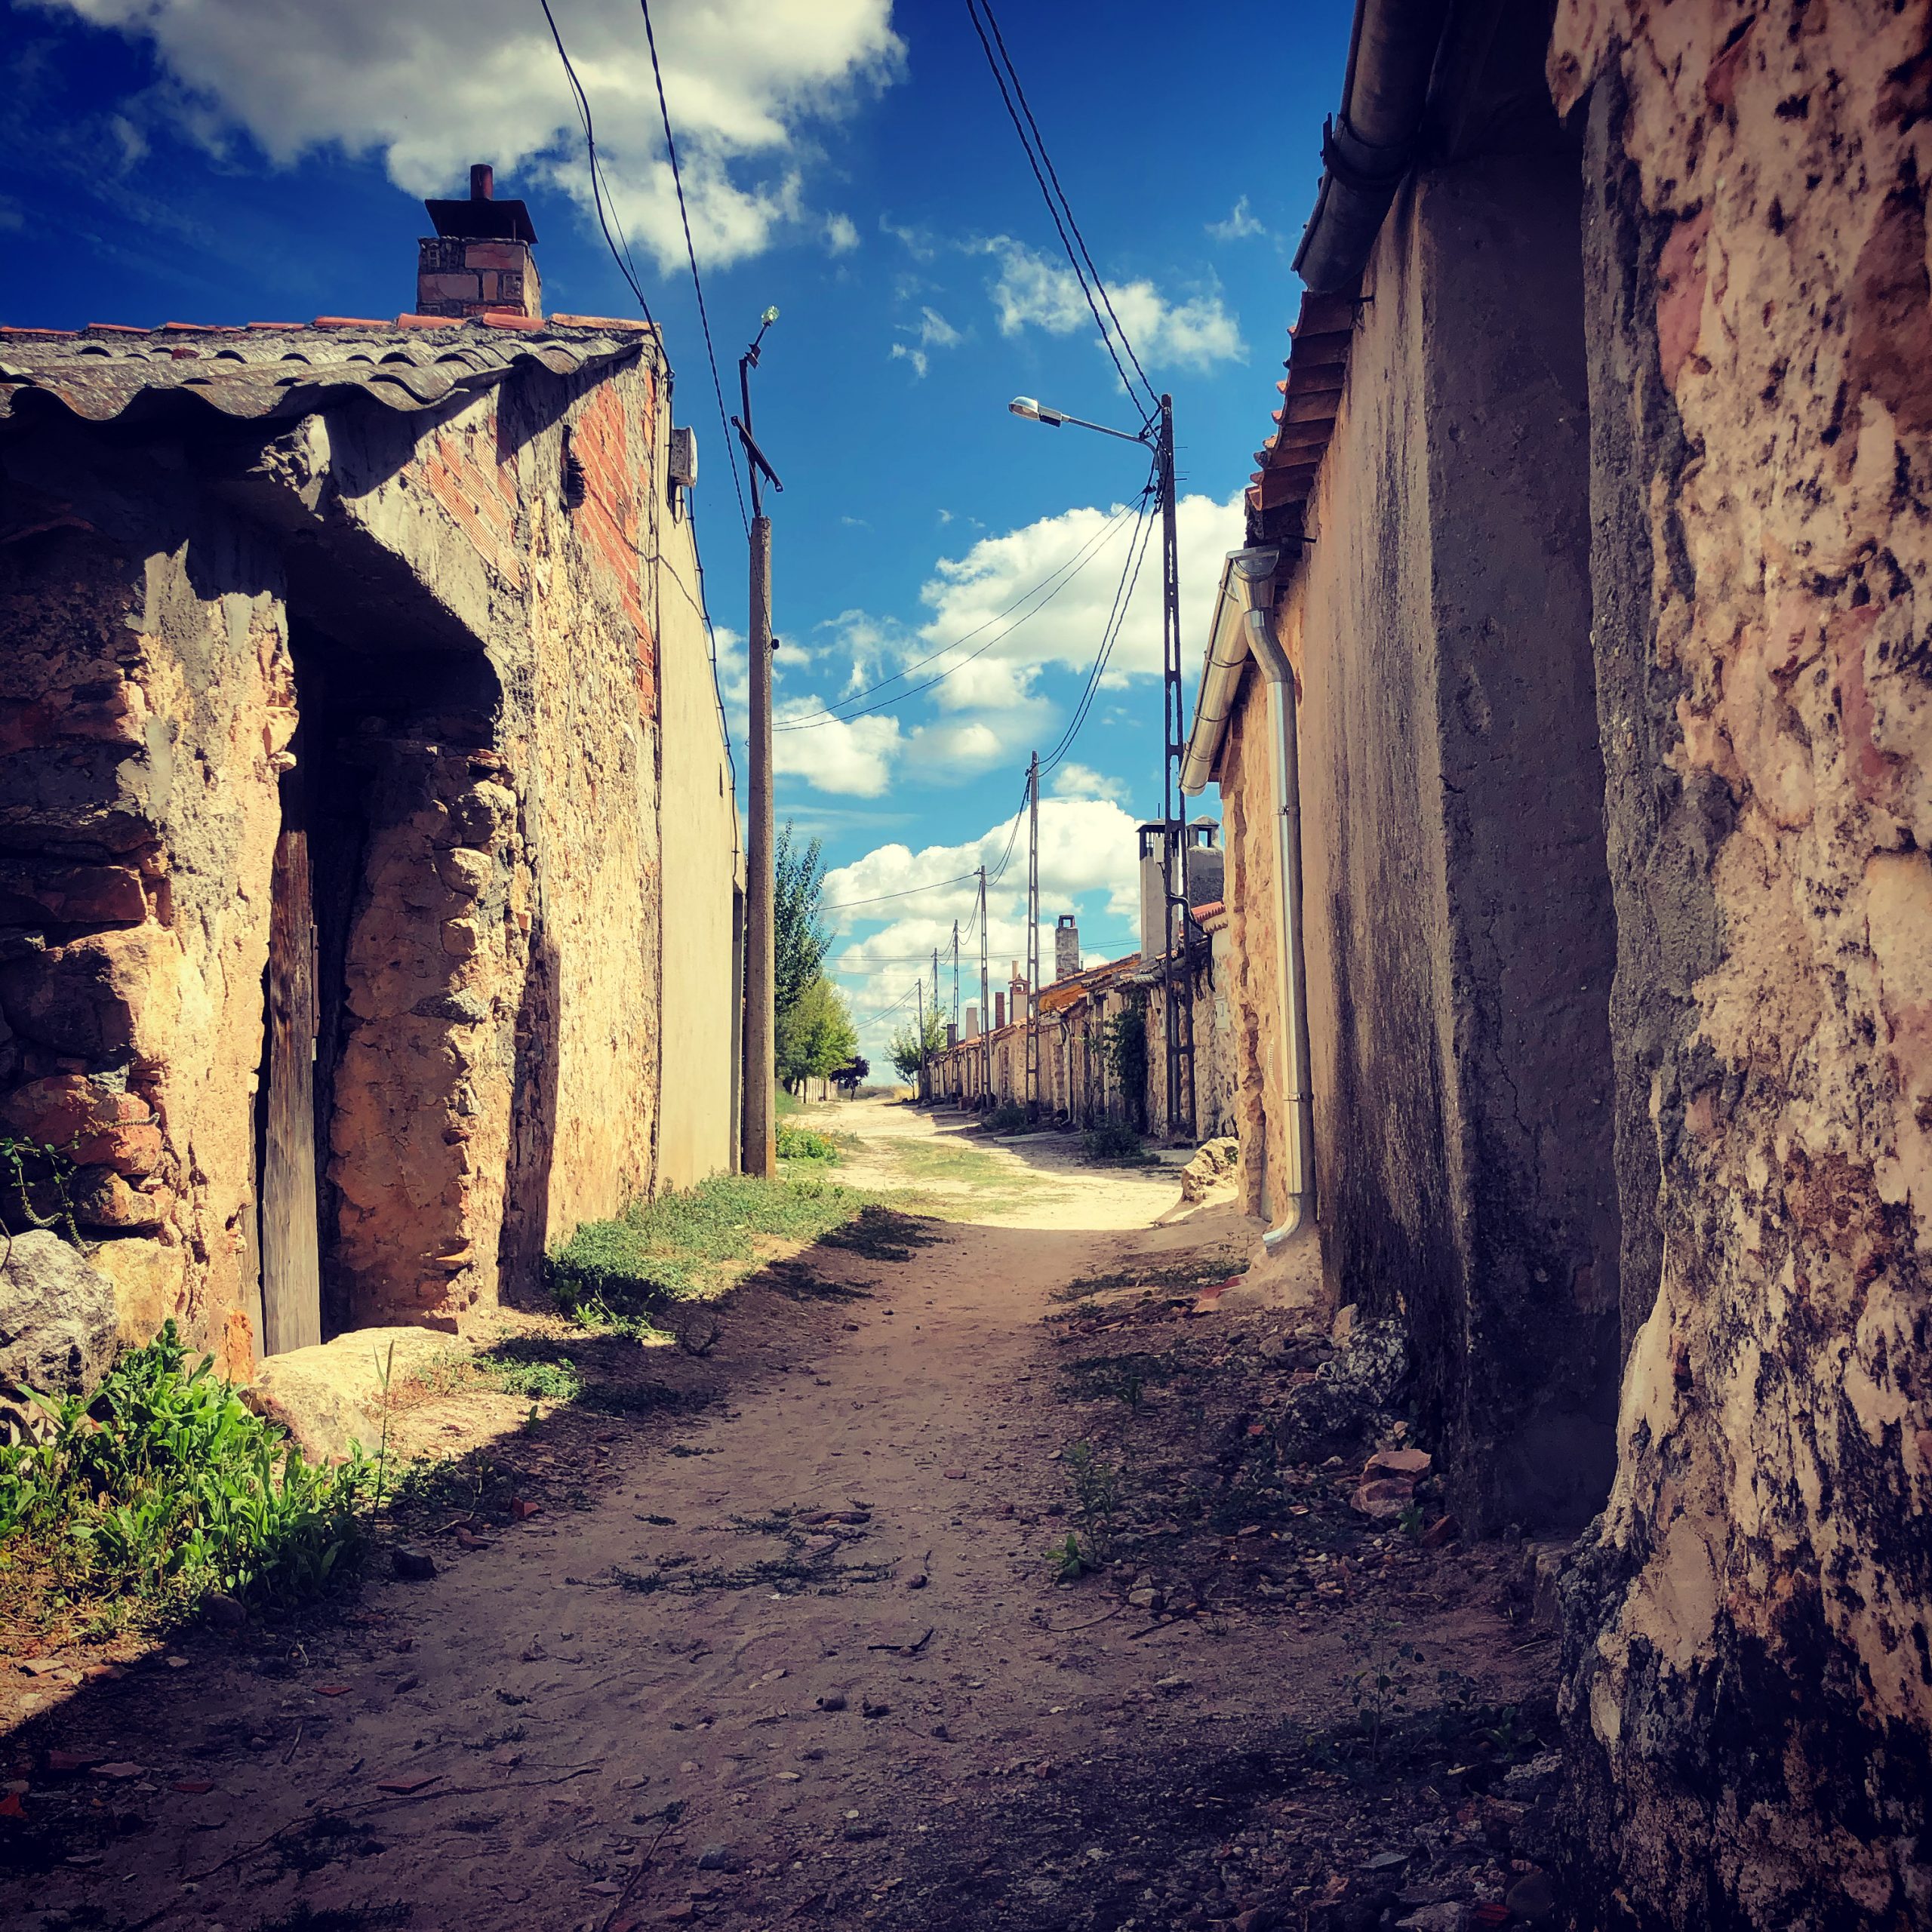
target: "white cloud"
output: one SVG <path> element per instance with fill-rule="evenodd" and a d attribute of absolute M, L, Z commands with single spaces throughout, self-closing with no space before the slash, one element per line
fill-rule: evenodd
<path fill-rule="evenodd" d="M 860 245 L 860 235 L 856 225 L 848 215 L 835 212 L 827 218 L 825 228 L 826 246 L 834 255 L 841 254 L 857 250 Z"/>
<path fill-rule="evenodd" d="M 894 342 L 890 348 L 890 359 L 903 359 L 912 364 L 916 377 L 923 378 L 928 371 L 930 350 L 955 346 L 963 340 L 962 334 L 935 309 L 928 305 L 921 308 L 920 321 L 916 325 L 897 325 L 900 331 L 914 338 L 910 343 Z"/>
<path fill-rule="evenodd" d="M 1048 779 L 1051 792 L 1054 796 L 1078 799 L 1099 799 L 1126 806 L 1130 790 L 1124 781 L 1103 776 L 1086 764 L 1069 761 L 1057 767 Z"/>
<path fill-rule="evenodd" d="M 833 720 L 812 730 L 774 732 L 774 770 L 778 778 L 795 777 L 824 792 L 866 798 L 879 797 L 888 789 L 895 761 L 903 747 L 899 720 L 884 713 L 847 721 Z M 815 697 L 779 703 L 774 709 L 774 722 L 817 712 L 823 706 Z"/>
<path fill-rule="evenodd" d="M 1220 221 L 1208 224 L 1205 231 L 1217 239 L 1229 242 L 1262 235 L 1268 232 L 1263 224 L 1252 214 L 1247 195 L 1241 195 L 1228 217 Z"/>
<path fill-rule="evenodd" d="M 962 638 L 962 648 L 939 660 L 932 668 L 962 667 L 934 691 L 934 699 L 946 709 L 986 711 L 1023 707 L 1035 701 L 1035 683 L 1041 669 L 1056 665 L 1084 672 L 1090 667 L 1118 589 L 1134 519 L 1130 512 L 1111 534 L 1102 535 L 1122 505 L 1075 509 L 975 543 L 963 557 L 941 560 L 921 594 L 931 614 L 920 634 L 924 651 Z M 1192 642 L 1188 613 L 1204 608 L 1227 551 L 1240 545 L 1245 528 L 1239 491 L 1223 503 L 1203 496 L 1184 496 L 1177 508 L 1184 641 Z M 1131 675 L 1158 672 L 1161 665 L 1159 561 L 1157 536 L 1152 536 L 1103 684 L 1110 688 Z M 1075 562 L 1092 546 L 1090 559 L 1063 580 L 1048 602 L 1025 598 L 1026 591 Z M 964 660 L 993 638 L 980 657 Z"/>
<path fill-rule="evenodd" d="M 1182 301 L 1171 300 L 1144 278 L 1109 287 L 1114 312 L 1144 362 L 1207 369 L 1219 361 L 1244 360 L 1246 352 L 1236 318 L 1226 310 L 1217 289 Z M 977 251 L 992 256 L 999 263 L 999 273 L 990 287 L 1000 331 L 1011 337 L 1033 326 L 1057 336 L 1094 328 L 1094 318 L 1072 269 L 1008 236 L 996 236 L 976 244 Z"/>
<path fill-rule="evenodd" d="M 825 902 L 871 901 L 831 916 L 835 930 L 849 933 L 855 925 L 874 928 L 835 946 L 831 966 L 861 1021 L 907 995 L 915 980 L 924 978 L 930 999 L 932 952 L 939 950 L 941 1011 L 951 1016 L 952 922 L 961 926 L 961 1008 L 978 1001 L 978 937 L 971 928 L 977 888 L 959 876 L 999 865 L 1014 828 L 1009 819 L 961 844 L 927 846 L 916 852 L 903 843 L 886 844 L 826 875 Z M 1050 974 L 1055 916 L 1086 901 L 1082 948 L 1091 961 L 1132 950 L 1139 900 L 1136 820 L 1112 802 L 1048 798 L 1040 808 L 1041 958 Z M 1004 992 L 1014 961 L 1024 961 L 1026 949 L 1025 848 L 1017 844 L 1004 878 L 989 894 L 987 937 L 991 986 Z M 862 1028 L 861 1051 L 882 1061 L 886 1041 L 912 1010 L 909 999 L 905 1008 Z M 906 897 L 880 900 L 878 895 L 924 887 Z M 1105 894 L 1096 918 L 1094 898 Z"/>
<path fill-rule="evenodd" d="M 152 45 L 171 82 L 174 117 L 198 137 L 215 143 L 243 128 L 278 165 L 320 147 L 381 155 L 398 187 L 424 195 L 455 190 L 473 160 L 494 163 L 505 193 L 561 188 L 588 208 L 591 191 L 574 104 L 540 10 L 522 0 L 334 0 L 319 6 L 288 0 L 39 0 Z M 838 116 L 856 97 L 898 78 L 905 48 L 890 25 L 891 0 L 660 0 L 657 37 L 697 249 L 705 265 L 721 266 L 760 253 L 781 229 L 806 220 L 802 173 L 811 124 Z M 684 242 L 641 18 L 632 8 L 577 5 L 555 8 L 596 122 L 598 149 L 624 223 L 669 272 L 683 266 Z M 823 229 L 835 253 L 858 238 L 848 217 L 832 216 Z"/>

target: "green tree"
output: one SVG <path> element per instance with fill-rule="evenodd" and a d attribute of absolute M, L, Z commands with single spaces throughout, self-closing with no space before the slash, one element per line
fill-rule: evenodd
<path fill-rule="evenodd" d="M 909 1080 L 915 1078 L 921 1064 L 921 1043 L 916 1020 L 908 1020 L 891 1040 L 888 1052 L 901 1078 Z M 935 1014 L 926 1018 L 923 1052 L 925 1062 L 929 1063 L 946 1048 L 945 1023 Z"/>
<path fill-rule="evenodd" d="M 787 1017 L 822 974 L 832 937 L 820 921 L 824 870 L 821 841 L 815 837 L 802 846 L 795 844 L 792 823 L 789 819 L 779 833 L 774 845 L 774 1022 L 782 1040 Z"/>
<path fill-rule="evenodd" d="M 857 1029 L 841 993 L 821 974 L 814 978 L 780 1017 L 777 1030 L 776 1055 L 777 1078 L 789 1088 L 808 1078 L 829 1078 L 852 1059 L 858 1043 Z"/>

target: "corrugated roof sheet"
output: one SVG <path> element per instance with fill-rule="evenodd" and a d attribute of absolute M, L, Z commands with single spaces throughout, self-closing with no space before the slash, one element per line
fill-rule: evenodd
<path fill-rule="evenodd" d="M 483 391 L 520 368 L 538 365 L 559 377 L 614 368 L 635 359 L 654 333 L 645 324 L 617 318 L 558 316 L 541 323 L 506 315 L 463 322 L 405 315 L 390 321 L 323 317 L 312 323 L 213 327 L 171 323 L 149 331 L 103 324 L 74 331 L 0 328 L 0 418 L 17 415 L 37 396 L 86 422 L 113 422 L 137 410 L 179 406 L 176 397 L 190 398 L 218 416 L 246 420 L 303 416 L 358 393 L 398 412 L 427 409 L 460 392 Z"/>

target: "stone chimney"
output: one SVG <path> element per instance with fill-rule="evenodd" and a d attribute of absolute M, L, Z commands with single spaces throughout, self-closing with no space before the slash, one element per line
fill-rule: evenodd
<path fill-rule="evenodd" d="M 470 169 L 470 192 L 467 200 L 429 200 L 424 204 L 437 232 L 420 240 L 417 314 L 463 318 L 494 313 L 542 320 L 540 285 L 533 252 L 537 238 L 523 202 L 494 198 L 493 169 L 480 163 Z"/>
<path fill-rule="evenodd" d="M 1068 914 L 1058 916 L 1054 934 L 1054 975 L 1056 981 L 1064 980 L 1078 974 L 1081 970 L 1080 943 L 1075 916 Z"/>
<path fill-rule="evenodd" d="M 969 1040 L 977 1037 L 980 1032 L 979 1008 L 977 1003 L 968 1003 L 964 1010 L 964 1037 Z"/>
<path fill-rule="evenodd" d="M 996 1032 L 1004 1028 L 1006 1023 L 1006 994 L 996 989 L 992 995 L 994 1017 L 993 1030 Z"/>

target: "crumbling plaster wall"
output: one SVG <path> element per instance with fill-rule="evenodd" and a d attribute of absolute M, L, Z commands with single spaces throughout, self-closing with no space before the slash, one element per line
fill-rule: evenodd
<path fill-rule="evenodd" d="M 733 934 L 734 881 L 742 870 L 734 786 L 715 686 L 691 518 L 673 517 L 667 509 L 657 521 L 663 892 L 662 1098 L 658 1131 L 657 1181 L 660 1186 L 685 1186 L 733 1165 L 734 1083 L 719 1073 L 720 1050 L 738 1039 L 737 978 Z"/>
<path fill-rule="evenodd" d="M 1424 1424 L 1442 1448 L 1460 1512 L 1478 1524 L 1580 1524 L 1609 1484 L 1616 1366 L 1617 1257 L 1607 1012 L 1612 944 L 1589 633 L 1586 435 L 1575 187 L 1549 156 L 1503 155 L 1440 165 L 1411 178 L 1371 255 L 1341 408 L 1306 515 L 1309 543 L 1281 595 L 1277 627 L 1300 676 L 1306 934 L 1323 1270 L 1336 1297 L 1407 1318 Z"/>
<path fill-rule="evenodd" d="M 0 946 L 0 1124 L 11 1134 L 68 1152 L 79 1167 L 70 1192 L 97 1266 L 115 1281 L 124 1340 L 143 1342 L 170 1315 L 243 1374 L 254 1352 L 253 1134 L 278 777 L 296 722 L 278 565 L 271 548 L 181 486 L 179 451 L 129 451 L 78 431 L 8 445 L 0 540 L 0 857 L 5 932 Z"/>
<path fill-rule="evenodd" d="M 534 1275 L 544 1253 L 584 1220 L 613 1214 L 656 1186 L 661 1026 L 658 657 L 651 607 L 660 427 L 657 358 L 649 343 L 636 364 L 595 381 L 530 374 L 463 405 L 399 448 L 391 425 L 331 419 L 325 441 L 333 473 L 328 512 L 400 559 L 448 618 L 458 643 L 488 657 L 501 700 L 481 746 L 460 731 L 436 745 L 377 845 L 355 943 L 376 971 L 408 955 L 411 998 L 377 998 L 346 1050 L 366 1072 L 392 1063 L 352 1113 L 338 1100 L 331 1174 L 345 1197 L 341 1234 L 358 1279 L 357 1318 L 451 1319 Z M 693 863 L 728 877 L 731 844 L 707 826 Z M 392 1141 L 417 1151 L 406 1174 L 385 1166 Z M 412 1269 L 398 1258 L 413 1238 L 425 1262 Z"/>
<path fill-rule="evenodd" d="M 1924 192 L 1932 168 L 1932 20 L 1924 2 L 1673 7 L 1568 0 L 1558 9 L 1549 73 L 1558 107 L 1583 113 L 1598 636 L 1620 946 L 1617 1014 L 1625 1220 L 1647 1231 L 1653 1267 L 1633 1307 L 1613 1496 L 1565 1586 L 1565 1716 L 1581 1818 L 1580 1883 L 1623 1902 L 1626 1922 L 1647 1927 L 1905 1927 L 1932 1921 L 1932 1392 L 1925 1370 L 1932 1342 L 1932 361 Z"/>
<path fill-rule="evenodd" d="M 1285 1210 L 1288 1154 L 1281 1009 L 1279 876 L 1275 808 L 1268 734 L 1271 728 L 1266 684 L 1251 666 L 1243 673 L 1224 741 L 1218 778 L 1227 867 L 1225 890 L 1228 915 L 1229 1024 L 1225 1054 L 1233 1085 L 1232 1127 L 1238 1143 L 1238 1198 L 1242 1211 L 1277 1223 Z"/>

